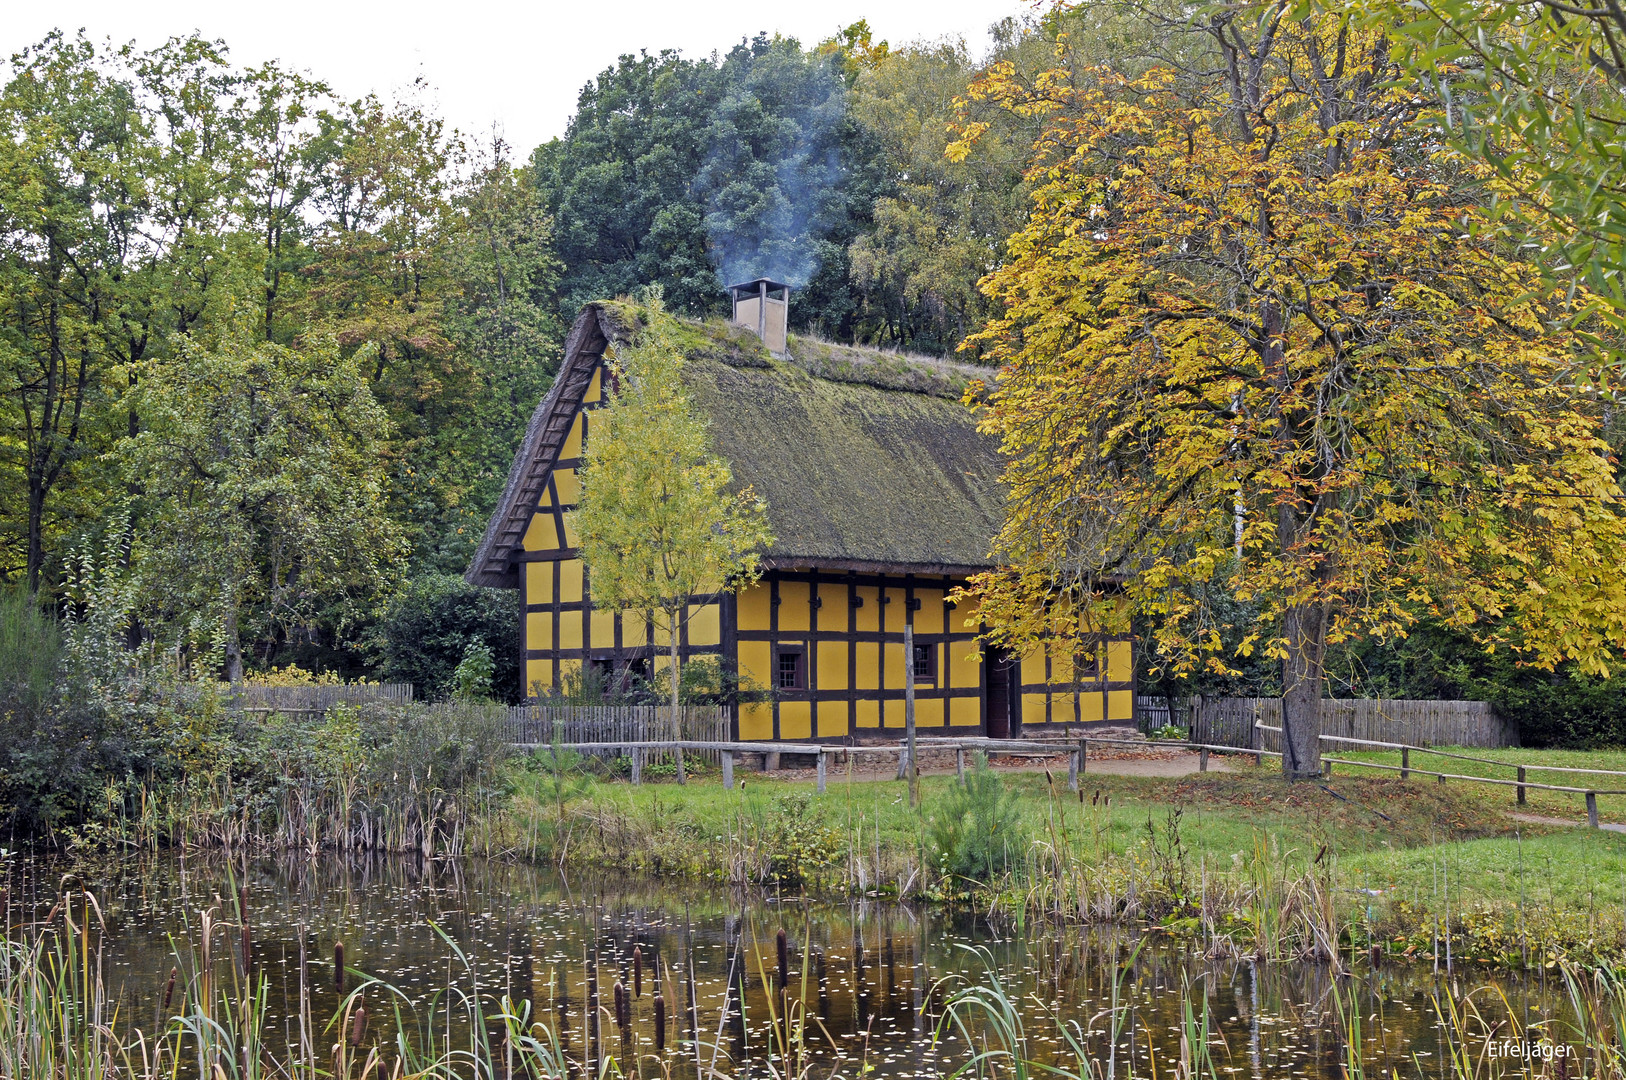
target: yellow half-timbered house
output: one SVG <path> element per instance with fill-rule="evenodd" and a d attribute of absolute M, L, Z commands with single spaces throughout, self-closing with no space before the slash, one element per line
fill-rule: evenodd
<path fill-rule="evenodd" d="M 999 454 L 961 401 L 971 370 L 959 365 L 841 346 L 792 336 L 764 341 L 747 328 L 717 322 L 683 324 L 685 386 L 708 425 L 709 448 L 729 463 L 737 485 L 751 485 L 766 501 L 775 543 L 764 555 L 762 579 L 737 595 L 696 596 L 680 632 L 680 656 L 712 655 L 744 685 L 769 690 L 771 699 L 733 705 L 738 739 L 843 740 L 893 736 L 904 724 L 905 663 L 914 664 L 918 729 L 1004 737 L 1044 728 L 1130 721 L 1133 716 L 1132 650 L 1128 639 L 1110 638 L 1008 656 L 979 644 L 976 607 L 949 600 L 950 591 L 972 574 L 991 567 L 987 553 L 1003 512 Z M 664 631 L 639 615 L 594 609 L 588 572 L 576 553 L 570 513 L 579 493 L 578 472 L 606 386 L 605 350 L 631 336 L 644 313 L 632 304 L 589 304 L 573 326 L 556 382 L 536 411 L 468 576 L 475 584 L 523 590 L 523 670 L 532 695 L 546 697 L 588 664 L 612 678 L 627 670 L 658 677 L 669 653 Z M 905 624 L 912 627 L 913 656 L 904 656 Z"/>

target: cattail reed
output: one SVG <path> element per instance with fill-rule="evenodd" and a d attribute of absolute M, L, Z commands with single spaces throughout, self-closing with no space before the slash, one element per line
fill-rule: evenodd
<path fill-rule="evenodd" d="M 781 991 L 788 988 L 789 972 L 787 935 L 782 927 L 778 932 L 776 940 L 778 965 Z"/>
<path fill-rule="evenodd" d="M 628 997 L 626 988 L 622 982 L 618 980 L 613 987 L 614 997 L 614 1012 L 617 1024 L 623 1028 L 627 1027 L 630 1021 L 630 1014 Z"/>
<path fill-rule="evenodd" d="M 10 916 L 9 910 L 10 904 L 9 888 L 0 888 L 0 936 L 8 935 Z"/>
<path fill-rule="evenodd" d="M 173 999 L 179 968 L 172 966 L 163 996 L 161 1010 L 160 1022 L 167 1022 Z"/>
<path fill-rule="evenodd" d="M 336 992 L 342 996 L 345 988 L 345 954 L 342 942 L 336 942 L 334 948 L 334 984 Z"/>
<path fill-rule="evenodd" d="M 367 1024 L 367 1010 L 363 999 L 358 1004 L 353 1016 L 350 1031 L 350 1041 L 352 1045 L 360 1046 L 365 1035 Z"/>
<path fill-rule="evenodd" d="M 632 958 L 633 978 L 633 994 L 635 998 L 641 998 L 642 992 L 642 955 L 641 946 L 635 945 Z"/>
<path fill-rule="evenodd" d="M 658 990 L 653 997 L 654 1035 L 656 1052 L 664 1052 L 666 1031 L 665 998 Z"/>

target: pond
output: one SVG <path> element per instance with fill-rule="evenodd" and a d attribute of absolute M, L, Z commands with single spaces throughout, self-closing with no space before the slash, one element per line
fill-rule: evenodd
<path fill-rule="evenodd" d="M 521 863 L 358 857 L 228 859 L 172 855 L 70 868 L 56 861 L 14 858 L 5 873 L 14 935 L 46 920 L 61 897 L 87 889 L 101 910 L 86 919 L 110 995 L 120 998 L 126 1023 L 151 1030 L 174 967 L 190 978 L 207 935 L 216 980 L 239 972 L 244 939 L 236 908 L 246 900 L 248 963 L 268 981 L 263 1038 L 279 1056 L 308 1058 L 334 1037 L 319 1029 L 364 978 L 383 980 L 400 993 L 370 987 L 367 1038 L 389 1042 L 402 1004 L 402 1023 L 453 1031 L 468 1024 L 465 1010 L 434 1011 L 450 987 L 485 998 L 490 1013 L 504 997 L 558 1034 L 560 1047 L 575 1066 L 613 1056 L 625 1072 L 692 1078 L 695 1074 L 920 1077 L 945 1076 L 966 1063 L 973 1050 L 945 1018 L 947 1002 L 967 986 L 981 985 L 1022 1026 L 1022 1056 L 1079 1070 L 1066 1035 L 1082 1033 L 1090 1056 L 1119 1076 L 1171 1075 L 1207 1009 L 1212 1066 L 1217 1075 L 1341 1077 L 1350 1032 L 1371 1075 L 1441 1075 L 1446 1044 L 1435 1000 L 1470 996 L 1491 1023 L 1513 1014 L 1528 1024 L 1563 1010 L 1564 987 L 1554 972 L 1509 973 L 1415 962 L 1336 976 L 1325 963 L 1274 964 L 1202 957 L 1202 944 L 1132 931 L 1013 924 L 878 900 L 812 901 L 796 896 L 604 874 L 584 879 Z M 784 1065 L 773 1027 L 789 1001 L 805 1022 L 805 1059 Z M 981 1047 L 1002 1045 L 999 1024 L 966 1010 Z M 347 975 L 343 993 L 334 981 L 334 948 L 342 942 Z M 617 1021 L 616 984 L 625 988 L 625 1025 Z M 788 995 L 781 990 L 780 930 Z M 300 1024 L 301 1000 L 317 1025 Z M 658 1032 L 655 994 L 666 1004 Z"/>

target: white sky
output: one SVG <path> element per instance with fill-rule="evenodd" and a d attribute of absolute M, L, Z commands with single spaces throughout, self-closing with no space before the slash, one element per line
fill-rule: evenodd
<path fill-rule="evenodd" d="M 695 58 L 722 51 L 759 30 L 784 33 L 811 45 L 860 18 L 867 18 L 877 37 L 897 44 L 921 39 L 962 38 L 976 55 L 986 50 L 988 26 L 1004 17 L 1032 12 L 1033 0 L 817 0 L 811 3 L 699 3 L 692 0 L 546 0 L 495 2 L 302 0 L 256 3 L 234 0 L 65 0 L 51 3 L 6 0 L 11 13 L 0 20 L 0 50 L 8 57 L 54 28 L 151 47 L 171 36 L 196 32 L 226 41 L 236 64 L 247 67 L 272 58 L 328 81 L 347 100 L 371 91 L 387 97 L 422 74 L 431 84 L 433 101 L 453 126 L 482 139 L 496 127 L 519 155 L 564 130 L 580 88 L 624 53 L 674 47 Z"/>

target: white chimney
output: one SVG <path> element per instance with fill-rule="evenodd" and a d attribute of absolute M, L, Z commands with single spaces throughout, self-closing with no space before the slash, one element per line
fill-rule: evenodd
<path fill-rule="evenodd" d="M 789 285 L 766 278 L 759 279 L 728 286 L 733 305 L 732 322 L 754 331 L 774 355 L 784 355 L 787 347 Z"/>

